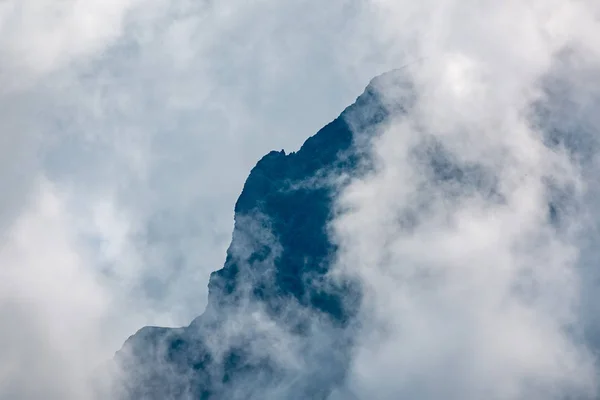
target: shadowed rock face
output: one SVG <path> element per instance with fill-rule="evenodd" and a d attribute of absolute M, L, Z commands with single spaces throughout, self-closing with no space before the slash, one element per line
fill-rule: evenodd
<path fill-rule="evenodd" d="M 145 327 L 129 339 L 115 358 L 127 375 L 124 381 L 125 399 L 325 399 L 335 385 L 344 378 L 352 342 L 352 321 L 360 303 L 360 290 L 355 282 L 335 280 L 327 275 L 336 256 L 336 246 L 328 239 L 328 222 L 332 216 L 334 194 L 345 184 L 341 176 L 353 177 L 368 167 L 363 153 L 364 145 L 391 113 L 402 113 L 410 102 L 410 88 L 398 70 L 374 79 L 360 97 L 336 119 L 306 141 L 300 150 L 290 154 L 274 151 L 263 157 L 251 171 L 235 207 L 235 228 L 223 268 L 210 275 L 208 308 L 187 327 L 178 329 Z M 396 85 L 399 89 L 397 98 L 382 97 L 376 87 L 381 85 Z"/>
<path fill-rule="evenodd" d="M 115 359 L 124 372 L 122 392 L 114 398 L 167 400 L 172 399 L 325 399 L 344 379 L 350 361 L 357 314 L 361 301 L 360 285 L 355 281 L 334 279 L 329 273 L 336 260 L 336 244 L 329 238 L 328 225 L 335 213 L 334 198 L 348 180 L 369 171 L 373 162 L 368 155 L 370 142 L 387 123 L 409 113 L 416 100 L 415 91 L 407 74 L 398 69 L 374 79 L 359 98 L 336 119 L 306 141 L 300 150 L 290 154 L 274 151 L 263 157 L 251 171 L 235 207 L 235 227 L 223 268 L 212 273 L 209 282 L 209 298 L 206 310 L 187 327 L 176 329 L 145 327 L 128 339 Z M 494 172 L 477 165 L 463 165 L 430 136 L 423 133 L 422 146 L 416 146 L 415 155 L 432 181 L 447 188 L 444 193 L 449 196 L 472 191 L 483 193 L 493 202 L 502 202 L 503 198 L 496 190 Z M 556 145 L 561 137 L 578 154 L 580 146 L 567 134 L 574 130 L 570 126 L 538 123 L 547 136 L 548 147 Z M 558 227 L 569 196 L 555 189 L 556 195 L 550 198 L 548 217 Z M 563 108 L 549 104 L 534 105 L 534 117 L 549 121 Z M 407 224 L 418 223 L 418 214 L 407 219 Z"/>

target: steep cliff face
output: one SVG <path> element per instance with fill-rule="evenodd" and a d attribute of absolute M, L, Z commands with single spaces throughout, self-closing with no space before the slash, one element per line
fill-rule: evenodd
<path fill-rule="evenodd" d="M 488 164 L 458 157 L 435 134 L 419 127 L 413 108 L 419 101 L 409 74 L 398 69 L 374 79 L 361 96 L 336 119 L 306 141 L 299 151 L 290 154 L 274 151 L 263 157 L 251 171 L 235 207 L 235 227 L 223 268 L 211 274 L 207 309 L 187 327 L 176 329 L 144 327 L 126 342 L 116 359 L 124 374 L 119 398 L 127 399 L 326 399 L 345 379 L 353 355 L 356 333 L 368 323 L 357 317 L 364 296 L 360 284 L 347 275 L 331 274 L 337 261 L 338 249 L 329 229 L 330 222 L 339 212 L 338 196 L 350 180 L 372 172 L 378 161 L 369 148 L 385 127 L 409 115 L 416 131 L 409 155 L 427 185 L 414 186 L 411 191 L 419 191 L 418 201 L 395 216 L 402 229 L 411 230 L 436 199 L 431 193 L 446 199 L 475 197 L 491 207 L 501 207 L 506 201 L 497 173 Z M 545 147 L 569 153 L 574 165 L 589 166 L 598 150 L 595 130 L 586 128 L 562 103 L 570 96 L 562 88 L 561 81 L 551 77 L 542 86 L 548 97 L 531 107 L 530 122 L 539 128 Z M 558 238 L 571 209 L 580 201 L 565 187 L 544 178 L 549 228 L 556 229 Z M 596 315 L 597 269 L 591 268 L 583 288 L 584 304 L 581 311 L 591 323 L 583 328 L 593 348 L 598 348 L 597 320 L 586 315 Z M 590 108 L 590 116 L 582 120 L 594 120 L 594 108 Z M 586 175 L 582 179 L 597 179 Z"/>
<path fill-rule="evenodd" d="M 334 213 L 333 202 L 334 195 L 344 184 L 344 177 L 356 176 L 369 167 L 363 151 L 370 138 L 376 134 L 377 127 L 393 114 L 402 114 L 411 103 L 411 89 L 400 70 L 375 78 L 360 97 L 336 119 L 306 141 L 299 151 L 290 154 L 274 151 L 263 157 L 251 171 L 235 207 L 235 228 L 223 268 L 210 275 L 208 308 L 187 327 L 178 329 L 144 327 L 126 342 L 115 358 L 127 375 L 123 382 L 127 399 L 324 399 L 344 376 L 352 343 L 352 321 L 362 298 L 356 282 L 333 279 L 328 273 L 336 255 L 336 247 L 328 237 L 328 222 Z M 377 88 L 382 85 L 398 87 L 394 96 L 382 96 Z"/>

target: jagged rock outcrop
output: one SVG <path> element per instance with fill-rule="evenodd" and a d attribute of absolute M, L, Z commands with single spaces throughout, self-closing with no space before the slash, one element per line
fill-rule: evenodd
<path fill-rule="evenodd" d="M 145 327 L 126 342 L 115 358 L 124 374 L 118 397 L 129 400 L 208 399 L 327 399 L 332 391 L 344 381 L 352 355 L 357 313 L 361 304 L 361 289 L 358 282 L 330 275 L 338 250 L 327 229 L 335 212 L 335 198 L 348 180 L 369 172 L 373 162 L 369 154 L 370 143 L 387 124 L 409 113 L 417 100 L 409 75 L 397 70 L 374 79 L 361 96 L 336 119 L 306 141 L 299 151 L 290 154 L 274 151 L 262 158 L 252 170 L 236 203 L 234 232 L 223 268 L 210 275 L 208 304 L 205 312 L 186 327 L 177 329 Z M 427 179 L 448 197 L 477 193 L 492 204 L 504 201 L 494 172 L 478 164 L 469 164 L 455 157 L 432 135 L 423 131 L 413 149 Z M 558 81 L 551 79 L 542 85 L 549 98 L 532 106 L 531 122 L 539 127 L 547 147 L 565 148 L 584 163 L 591 159 L 584 150 L 597 148 L 594 134 L 582 135 L 586 131 L 576 119 L 570 123 L 562 102 L 552 103 L 567 97 Z M 548 217 L 554 227 L 560 229 L 563 216 L 571 206 L 568 190 L 548 184 Z M 417 213 L 408 212 L 403 221 L 408 229 L 419 222 Z M 596 291 L 596 285 L 589 284 L 589 292 Z M 596 332 L 595 323 L 585 331 Z"/>
<path fill-rule="evenodd" d="M 187 327 L 178 329 L 146 327 L 131 337 L 117 355 L 116 360 L 125 373 L 122 398 L 134 399 L 326 399 L 334 386 L 343 380 L 352 344 L 352 322 L 361 300 L 360 289 L 355 282 L 332 279 L 328 274 L 336 254 L 336 247 L 328 237 L 328 222 L 334 213 L 333 197 L 344 183 L 343 177 L 355 176 L 369 167 L 363 152 L 370 137 L 376 134 L 377 127 L 393 114 L 401 114 L 411 103 L 411 87 L 400 70 L 375 78 L 360 97 L 336 119 L 306 141 L 298 152 L 287 154 L 283 151 L 269 153 L 252 169 L 235 207 L 235 228 L 223 268 L 210 275 L 208 309 Z M 393 95 L 382 96 L 378 86 L 394 86 Z"/>

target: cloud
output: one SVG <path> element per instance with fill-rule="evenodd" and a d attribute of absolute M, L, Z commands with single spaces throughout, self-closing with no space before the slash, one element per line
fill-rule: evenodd
<path fill-rule="evenodd" d="M 361 280 L 365 295 L 361 319 L 363 328 L 347 387 L 357 397 L 434 399 L 442 397 L 456 399 L 594 398 L 597 385 L 594 351 L 582 337 L 590 316 L 581 313 L 581 302 L 597 303 L 597 296 L 581 289 L 583 284 L 581 235 L 593 234 L 586 219 L 595 207 L 585 199 L 596 164 L 578 156 L 590 150 L 573 139 L 551 144 L 547 136 L 576 135 L 597 135 L 600 125 L 585 109 L 596 106 L 593 79 L 586 85 L 572 85 L 583 70 L 598 72 L 597 41 L 588 34 L 599 29 L 596 6 L 589 2 L 560 3 L 528 1 L 499 3 L 438 2 L 439 7 L 417 22 L 427 34 L 418 35 L 417 54 L 427 55 L 427 61 L 405 70 L 405 79 L 414 82 L 417 101 L 412 111 L 383 127 L 370 148 L 376 169 L 347 186 L 338 201 L 342 214 L 332 225 L 341 248 L 338 270 Z M 539 126 L 532 117 L 532 105 L 550 104 L 551 119 L 560 114 L 566 127 L 557 133 L 557 126 Z M 390 3 L 380 2 L 389 17 L 387 25 L 401 44 L 406 37 L 403 26 L 396 29 L 391 21 L 408 10 Z M 547 89 L 558 81 L 570 88 L 568 94 Z M 549 205 L 558 203 L 561 224 L 552 219 Z M 565 50 L 573 51 L 575 63 L 565 64 L 562 56 Z M 572 101 L 571 114 L 555 104 Z M 385 83 L 379 86 L 384 95 L 395 86 Z M 567 196 L 557 198 L 553 189 Z"/>
<path fill-rule="evenodd" d="M 49 182 L 41 182 L 39 196 L 13 226 L 10 236 L 4 241 L 0 254 L 2 261 L 0 292 L 1 318 L 3 325 L 0 349 L 4 355 L 0 367 L 3 382 L 0 392 L 5 398 L 85 398 L 88 394 L 88 380 L 94 367 L 89 361 L 96 359 L 103 350 L 98 346 L 105 331 L 100 317 L 106 313 L 107 297 L 102 288 L 95 280 L 93 268 L 73 249 L 74 233 L 65 222 L 67 214 L 60 197 Z"/>
<path fill-rule="evenodd" d="M 357 41 L 347 39 L 359 25 L 360 10 L 352 2 L 283 4 L 275 1 L 240 2 L 144 1 L 8 1 L 0 4 L 0 53 L 1 155 L 0 260 L 6 293 L 2 298 L 2 326 L 12 326 L 1 365 L 0 397 L 40 398 L 42 392 L 60 398 L 85 398 L 90 368 L 111 357 L 127 336 L 146 324 L 185 325 L 206 305 L 208 273 L 221 267 L 231 234 L 233 204 L 253 163 L 272 148 L 295 148 L 350 102 L 369 77 L 387 68 L 365 58 L 366 67 L 351 66 Z M 35 352 L 37 369 L 18 360 L 30 360 Z M 356 31 L 357 40 L 367 32 Z"/>
<path fill-rule="evenodd" d="M 595 174 L 581 170 L 566 153 L 547 149 L 525 111 L 539 93 L 538 81 L 556 64 L 556 53 L 568 46 L 577 50 L 577 63 L 593 66 L 599 57 L 598 6 L 589 1 L 458 2 L 454 1 L 396 2 L 386 1 L 214 2 L 146 0 L 80 1 L 10 0 L 0 3 L 0 152 L 0 226 L 1 326 L 7 326 L 0 369 L 0 397 L 86 399 L 91 368 L 111 356 L 128 334 L 147 324 L 185 325 L 205 307 L 208 273 L 220 267 L 231 235 L 233 205 L 251 165 L 270 149 L 293 149 L 352 101 L 371 76 L 425 57 L 410 69 L 420 97 L 413 116 L 390 125 L 372 150 L 379 167 L 370 178 L 352 183 L 340 200 L 354 210 L 334 223 L 343 246 L 357 245 L 339 258 L 344 268 L 362 279 L 366 287 L 378 287 L 365 312 L 385 334 L 382 350 L 372 348 L 371 336 L 382 332 L 367 332 L 354 364 L 355 383 L 346 390 L 396 398 L 398 393 L 415 393 L 437 377 L 442 389 L 454 396 L 473 397 L 507 382 L 497 397 L 518 398 L 524 393 L 518 378 L 533 379 L 546 391 L 546 381 L 586 388 L 591 369 L 586 348 L 561 331 L 571 323 L 581 292 L 578 287 L 577 259 L 581 245 L 571 232 L 555 232 L 543 217 L 547 177 L 560 188 L 577 187 L 575 201 L 584 208 L 594 200 L 583 188 Z M 444 203 L 450 188 L 427 175 L 423 160 L 408 151 L 430 136 L 461 165 L 478 165 L 492 174 L 505 203 L 495 204 L 479 189 Z M 531 305 L 506 293 L 518 274 L 528 274 L 540 288 Z M 409 235 L 390 217 L 422 202 L 428 212 Z M 588 103 L 594 69 L 574 84 L 573 104 Z M 452 379 L 442 378 L 445 363 L 458 359 Z M 575 229 L 582 223 L 580 213 L 567 218 Z M 589 132 L 599 126 L 588 110 Z M 508 302 L 500 312 L 495 308 L 506 296 Z M 392 378 L 382 371 L 397 371 Z"/>

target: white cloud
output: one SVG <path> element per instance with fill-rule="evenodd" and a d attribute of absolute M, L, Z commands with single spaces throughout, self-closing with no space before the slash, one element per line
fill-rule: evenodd
<path fill-rule="evenodd" d="M 356 206 L 357 212 L 339 221 L 344 239 L 355 244 L 353 269 L 370 285 L 378 287 L 373 317 L 396 335 L 400 325 L 407 332 L 387 339 L 383 351 L 366 346 L 357 361 L 358 389 L 381 388 L 382 399 L 447 372 L 442 366 L 467 351 L 481 351 L 464 358 L 445 388 L 469 397 L 488 389 L 495 376 L 508 383 L 503 398 L 516 398 L 510 384 L 522 376 L 579 384 L 573 373 L 589 373 L 584 361 L 572 373 L 567 370 L 586 353 L 558 331 L 573 316 L 569 308 L 579 293 L 572 267 L 579 243 L 553 233 L 539 214 L 546 195 L 539 178 L 549 174 L 559 182 L 581 182 L 575 167 L 563 154 L 549 153 L 524 119 L 523 109 L 536 94 L 534 83 L 552 65 L 554 53 L 567 44 L 584 50 L 583 63 L 594 63 L 600 53 L 597 5 L 590 1 L 459 2 L 455 1 L 394 2 L 390 1 L 211 2 L 146 0 L 81 1 L 9 0 L 0 3 L 0 145 L 0 188 L 3 193 L 0 212 L 2 294 L 0 324 L 14 327 L 8 332 L 11 351 L 0 369 L 2 376 L 10 376 L 11 385 L 0 384 L 0 397 L 40 398 L 42 390 L 61 398 L 84 398 L 86 368 L 104 360 L 127 335 L 146 323 L 185 324 L 205 307 L 207 273 L 220 267 L 230 237 L 233 205 L 251 165 L 271 148 L 293 149 L 347 106 L 373 75 L 424 57 L 427 61 L 412 69 L 422 97 L 413 119 L 390 127 L 376 151 L 383 168 L 368 180 L 354 183 L 343 198 Z M 432 133 L 463 162 L 479 162 L 500 173 L 499 183 L 508 205 L 489 205 L 486 198 L 475 196 L 444 203 L 443 190 L 427 185 L 432 210 L 414 236 L 405 235 L 388 217 L 420 197 L 415 185 L 428 182 L 406 152 L 420 136 L 419 130 Z M 515 275 L 526 272 L 543 281 L 539 302 L 526 307 L 513 298 L 500 313 L 494 311 Z M 447 278 L 430 282 L 439 292 L 408 286 L 406 292 L 397 291 L 399 282 L 414 282 L 425 264 L 430 274 L 447 274 Z M 387 367 L 412 373 L 400 380 L 380 372 Z M 15 360 L 26 360 L 35 353 L 37 368 L 29 370 Z M 465 384 L 467 371 L 478 375 L 477 386 Z M 546 354 L 538 343 L 550 345 L 556 351 Z M 507 335 L 496 334 L 507 325 L 514 327 Z M 484 340 L 494 341 L 494 349 L 480 344 Z M 396 267 L 411 260 L 411 270 Z M 536 347 L 516 347 L 537 340 Z M 25 328 L 16 329 L 17 315 Z M 439 332 L 450 330 L 441 342 Z"/>
<path fill-rule="evenodd" d="M 99 348 L 104 331 L 102 318 L 107 312 L 107 296 L 103 288 L 96 280 L 92 266 L 84 261 L 74 245 L 74 233 L 66 223 L 67 214 L 62 200 L 50 183 L 42 182 L 36 201 L 25 210 L 0 248 L 2 267 L 0 271 L 0 302 L 2 329 L 0 349 L 3 355 L 0 367 L 3 382 L 0 388 L 1 397 L 22 399 L 45 398 L 53 399 L 66 398 L 86 398 L 89 388 L 87 384 L 95 366 L 92 362 L 108 349 Z"/>
<path fill-rule="evenodd" d="M 0 397 L 38 398 L 43 391 L 61 398 L 84 398 L 86 368 L 111 357 L 126 337 L 145 324 L 185 325 L 205 307 L 208 274 L 222 265 L 231 233 L 233 204 L 252 165 L 271 148 L 294 148 L 346 106 L 374 72 L 339 60 L 356 60 L 356 42 L 345 40 L 354 33 L 346 21 L 358 22 L 358 12 L 348 3 L 305 2 L 292 5 L 273 1 L 208 3 L 187 1 L 8 1 L 0 3 L 0 101 L 2 105 L 0 183 L 4 193 L 0 209 L 0 233 L 5 240 L 0 263 L 8 290 L 2 300 L 2 325 L 10 326 L 19 314 L 28 324 L 27 334 L 10 336 L 10 357 L 4 357 L 2 366 L 22 365 L 0 383 Z M 30 371 L 17 361 L 36 352 L 40 368 Z M 43 208 L 49 198 L 56 204 L 54 212 Z M 19 302 L 22 296 L 32 299 L 25 309 Z M 14 242 L 22 235 L 30 236 L 25 244 Z M 38 383 L 34 388 L 28 385 L 30 377 Z"/>
<path fill-rule="evenodd" d="M 596 391 L 595 360 L 579 335 L 584 323 L 578 310 L 582 299 L 579 257 L 581 243 L 575 233 L 584 227 L 583 196 L 587 181 L 578 162 L 565 151 L 544 146 L 544 135 L 529 118 L 531 104 L 538 99 L 541 78 L 564 79 L 579 70 L 550 71 L 562 50 L 568 46 L 585 53 L 581 60 L 593 68 L 598 68 L 597 39 L 590 40 L 589 31 L 600 32 L 593 3 L 578 2 L 560 6 L 552 2 L 465 3 L 447 1 L 426 20 L 418 20 L 428 34 L 420 36 L 420 49 L 428 61 L 408 70 L 406 78 L 415 80 L 418 102 L 408 116 L 385 127 L 372 148 L 377 170 L 346 187 L 339 204 L 347 211 L 333 224 L 342 247 L 338 268 L 362 281 L 366 295 L 361 318 L 364 330 L 347 384 L 358 397 L 395 398 L 505 399 L 587 397 Z M 454 164 L 467 168 L 477 166 L 479 172 L 492 176 L 491 185 L 472 173 L 445 182 L 430 168 L 431 158 L 441 156 L 422 151 L 433 143 L 440 146 Z M 565 212 L 565 230 L 553 226 L 548 218 L 549 180 L 561 188 L 570 188 L 576 212 Z M 395 15 L 406 13 L 405 7 L 386 4 L 391 28 Z M 591 120 L 572 113 L 573 126 L 586 126 Z M 392 32 L 401 44 L 406 36 L 401 26 Z M 584 100 L 589 93 L 580 90 L 572 93 L 574 101 Z M 595 124 L 590 131 L 597 135 L 600 125 Z M 416 215 L 412 223 L 405 218 Z"/>

